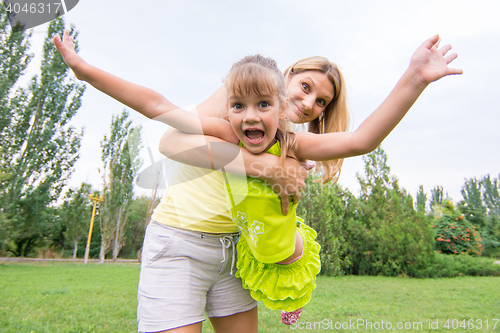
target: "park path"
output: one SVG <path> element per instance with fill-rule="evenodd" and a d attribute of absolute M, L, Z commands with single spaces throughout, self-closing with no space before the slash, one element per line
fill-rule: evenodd
<path fill-rule="evenodd" d="M 5 261 L 13 262 L 26 261 L 50 261 L 71 262 L 79 262 L 83 263 L 84 259 L 52 259 L 34 258 L 12 257 L 0 257 L 0 262 Z M 114 263 L 112 262 L 122 263 L 126 262 L 127 263 L 141 263 L 136 259 L 116 259 L 118 260 L 114 261 L 111 259 L 107 259 L 103 261 L 106 263 Z M 99 260 L 97 259 L 88 259 L 88 262 L 99 262 Z"/>

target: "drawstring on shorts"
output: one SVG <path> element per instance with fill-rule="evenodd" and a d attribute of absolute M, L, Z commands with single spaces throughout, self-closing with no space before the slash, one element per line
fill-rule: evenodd
<path fill-rule="evenodd" d="M 225 236 L 220 237 L 220 241 L 222 245 L 222 248 L 223 260 L 220 262 L 223 263 L 227 260 L 225 255 L 226 249 L 228 249 L 232 244 L 232 257 L 230 274 L 232 277 L 235 261 L 235 244 L 234 240 L 232 236 L 225 235 Z"/>

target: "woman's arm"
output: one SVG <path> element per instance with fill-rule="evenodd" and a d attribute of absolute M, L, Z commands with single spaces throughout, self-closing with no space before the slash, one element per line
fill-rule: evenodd
<path fill-rule="evenodd" d="M 424 90 L 430 83 L 448 75 L 462 74 L 462 70 L 449 68 L 448 65 L 458 56 L 454 53 L 447 55 L 451 48 L 448 44 L 439 49 L 439 35 L 435 36 L 425 41 L 416 51 L 412 57 L 410 65 L 387 98 L 360 126 L 355 132 L 331 133 L 318 135 L 310 133 L 297 133 L 297 143 L 295 149 L 296 156 L 300 159 L 309 159 L 319 161 L 343 158 L 365 154 L 375 149 L 387 136 L 401 120 Z"/>
<path fill-rule="evenodd" d="M 304 182 L 307 177 L 307 170 L 295 159 L 287 158 L 283 167 L 278 156 L 264 153 L 257 155 L 250 153 L 245 149 L 213 137 L 187 134 L 171 128 L 161 137 L 159 148 L 160 152 L 169 158 L 176 161 L 194 166 L 210 169 L 219 170 L 226 172 L 251 176 L 267 181 L 273 189 L 281 198 L 283 214 L 288 214 L 289 195 L 291 196 L 296 204 L 300 199 L 300 190 L 306 186 Z"/>

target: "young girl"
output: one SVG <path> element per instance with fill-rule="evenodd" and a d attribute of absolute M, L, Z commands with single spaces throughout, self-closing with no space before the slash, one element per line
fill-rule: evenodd
<path fill-rule="evenodd" d="M 241 277 L 243 286 L 250 291 L 253 298 L 264 303 L 269 308 L 282 310 L 282 320 L 286 325 L 296 322 L 305 304 L 310 301 L 312 290 L 316 287 L 315 278 L 320 271 L 319 244 L 315 242 L 316 234 L 310 227 L 297 221 L 295 204 L 288 215 L 282 215 L 280 199 L 267 183 L 258 179 L 232 174 L 225 174 L 227 200 L 233 220 L 241 230 L 243 237 L 237 244 L 237 277 Z M 255 155 L 265 152 L 280 156 L 290 156 L 296 158 L 300 144 L 291 133 L 286 131 L 285 115 L 286 107 L 285 83 L 284 78 L 273 60 L 259 56 L 245 58 L 233 66 L 225 81 L 228 97 L 228 115 L 230 125 L 220 120 L 217 133 L 210 127 L 204 127 L 206 135 L 226 133 L 220 137 L 226 141 L 238 143 Z M 233 142 L 232 131 L 238 139 Z"/>

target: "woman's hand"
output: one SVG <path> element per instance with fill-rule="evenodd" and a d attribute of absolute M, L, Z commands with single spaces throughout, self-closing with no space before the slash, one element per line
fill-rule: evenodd
<path fill-rule="evenodd" d="M 440 48 L 439 49 L 440 39 L 438 34 L 428 39 L 417 49 L 413 55 L 410 63 L 409 70 L 412 71 L 415 77 L 415 83 L 418 85 L 422 84 L 425 87 L 430 83 L 448 75 L 462 74 L 463 70 L 459 69 L 449 68 L 448 65 L 458 57 L 456 53 L 447 54 L 451 49 L 451 45 L 446 45 Z"/>
<path fill-rule="evenodd" d="M 57 35 L 53 38 L 53 42 L 57 49 L 61 54 L 65 63 L 72 69 L 76 77 L 81 80 L 85 80 L 83 76 L 78 70 L 81 66 L 85 64 L 85 61 L 76 53 L 74 45 L 73 36 L 70 36 L 68 30 L 65 30 L 63 36 L 62 41 L 59 35 Z"/>

